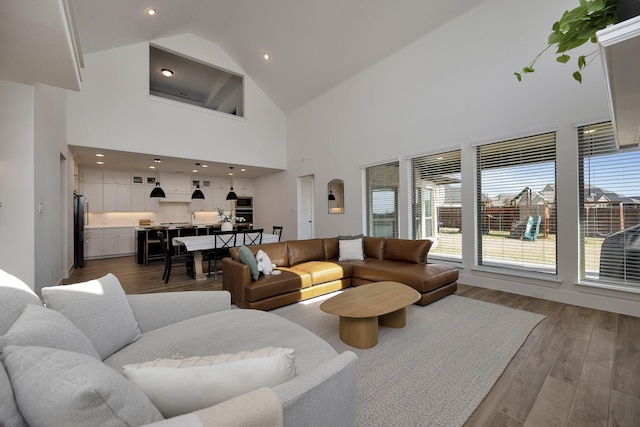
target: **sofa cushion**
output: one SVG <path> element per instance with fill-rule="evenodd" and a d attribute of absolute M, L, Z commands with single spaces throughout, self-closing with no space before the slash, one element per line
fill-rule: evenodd
<path fill-rule="evenodd" d="M 369 258 L 382 259 L 384 258 L 384 254 L 386 238 L 365 236 L 363 244 L 364 244 L 364 248 L 365 256 Z"/>
<path fill-rule="evenodd" d="M 339 236 L 339 254 L 338 261 L 344 261 L 363 260 L 364 258 L 363 235 L 358 235 L 356 236 Z"/>
<path fill-rule="evenodd" d="M 386 240 L 384 254 L 384 259 L 390 260 L 401 261 L 411 263 L 425 263 L 427 255 L 432 243 L 432 240 L 409 240 L 403 239 L 387 238 Z"/>
<path fill-rule="evenodd" d="M 252 280 L 257 280 L 259 276 L 258 264 L 254 254 L 250 250 L 247 246 L 241 245 L 238 251 L 240 262 L 248 266 L 250 270 Z"/>
<path fill-rule="evenodd" d="M 187 357 L 228 353 L 235 353 L 249 349 L 273 346 L 295 349 L 296 372 L 299 376 L 314 370 L 320 364 L 335 357 L 337 353 L 333 347 L 312 332 L 275 314 L 259 310 L 245 309 L 234 309 L 213 313 L 176 323 L 144 333 L 141 339 L 124 348 L 103 362 L 119 372 L 124 365 L 139 363 L 159 358 L 168 358 L 177 353 Z"/>
<path fill-rule="evenodd" d="M 117 372 L 96 359 L 86 355 L 57 349 L 32 346 L 7 346 L 3 352 L 3 359 L 12 384 L 16 400 L 24 418 L 30 426 L 80 426 L 97 425 L 126 426 L 139 425 L 162 420 L 162 416 L 142 391 Z"/>
<path fill-rule="evenodd" d="M 350 274 L 345 274 L 351 271 L 351 268 L 339 264 L 334 262 L 326 261 L 310 261 L 290 267 L 292 270 L 305 272 L 311 275 L 312 285 L 315 285 L 342 279 L 346 277 L 350 277 Z"/>
<path fill-rule="evenodd" d="M 73 322 L 92 342 L 102 359 L 106 358 L 123 347 L 138 339 L 141 335 L 137 323 L 125 294 L 117 278 L 112 273 L 101 278 L 83 283 L 42 288 L 42 292 L 45 302 L 48 307 L 60 312 Z"/>
<path fill-rule="evenodd" d="M 211 406 L 262 387 L 273 387 L 295 377 L 295 350 L 288 348 L 269 347 L 251 351 L 245 351 L 234 354 L 222 354 L 214 356 L 162 359 L 137 364 L 125 365 L 123 369 L 124 375 L 144 392 L 166 418 L 177 416 Z"/>
<path fill-rule="evenodd" d="M 311 275 L 303 271 L 294 270 L 289 267 L 280 267 L 281 274 L 276 276 L 261 276 L 258 280 L 246 285 L 244 291 L 246 300 L 252 302 L 259 301 L 274 296 L 297 291 L 303 288 L 308 288 L 313 284 Z"/>
<path fill-rule="evenodd" d="M 410 264 L 402 262 L 383 260 L 373 260 L 358 264 L 354 264 L 353 269 L 353 277 L 375 282 L 380 281 L 394 281 L 402 283 L 412 287 L 422 293 L 431 291 L 447 284 L 455 282 L 458 277 L 458 270 L 449 266 L 434 264 Z"/>
<path fill-rule="evenodd" d="M 318 239 L 295 240 L 287 242 L 288 258 L 289 266 L 291 266 L 308 261 L 320 260 L 324 260 L 325 253 L 324 250 L 324 245 L 322 239 L 316 238 Z"/>
<path fill-rule="evenodd" d="M 32 289 L 21 280 L 15 276 L 8 273 L 0 269 L 0 335 L 6 333 L 15 320 L 18 318 L 27 304 L 32 304 L 42 306 L 42 302 Z"/>
<path fill-rule="evenodd" d="M 323 243 L 325 251 L 325 259 L 330 260 L 337 259 L 339 255 L 339 240 L 337 236 L 332 238 L 322 238 Z"/>
<path fill-rule="evenodd" d="M 7 427 L 27 427 L 22 416 L 17 407 L 14 396 L 11 383 L 3 363 L 0 362 L 0 426 Z"/>
<path fill-rule="evenodd" d="M 14 323 L 6 334 L 0 337 L 0 349 L 10 345 L 48 347 L 82 353 L 100 360 L 100 356 L 87 336 L 62 314 L 56 311 L 29 303 L 24 309 L 21 315 Z"/>

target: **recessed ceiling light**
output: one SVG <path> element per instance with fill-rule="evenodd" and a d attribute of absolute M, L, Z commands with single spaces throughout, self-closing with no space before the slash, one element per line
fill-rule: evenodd
<path fill-rule="evenodd" d="M 166 77 L 172 77 L 174 73 L 173 72 L 173 71 L 169 69 L 163 68 L 161 71 L 162 75 Z"/>
<path fill-rule="evenodd" d="M 157 167 L 153 166 L 149 166 L 150 169 L 154 169 Z"/>
<path fill-rule="evenodd" d="M 100 165 L 103 165 L 105 163 L 101 161 L 97 161 L 96 163 Z"/>
<path fill-rule="evenodd" d="M 197 169 L 193 169 L 192 172 L 192 173 L 196 173 L 199 171 Z"/>
<path fill-rule="evenodd" d="M 229 176 L 233 176 L 234 175 L 233 172 L 229 172 L 228 174 Z"/>
<path fill-rule="evenodd" d="M 98 154 L 95 154 L 96 157 L 104 157 L 104 154 L 96 153 Z"/>
<path fill-rule="evenodd" d="M 207 168 L 209 166 L 205 164 L 202 165 L 203 168 Z"/>
<path fill-rule="evenodd" d="M 242 171 L 240 172 L 246 172 L 246 169 L 244 168 L 239 169 Z"/>
<path fill-rule="evenodd" d="M 156 10 L 152 8 L 146 11 L 146 14 L 149 16 L 154 16 L 156 14 Z"/>
<path fill-rule="evenodd" d="M 271 58 L 270 54 L 266 52 L 264 52 L 262 56 L 265 61 L 269 61 Z"/>

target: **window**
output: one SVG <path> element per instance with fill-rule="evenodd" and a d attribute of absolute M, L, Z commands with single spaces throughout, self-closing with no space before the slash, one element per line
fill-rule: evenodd
<path fill-rule="evenodd" d="M 411 209 L 411 235 L 413 239 L 431 239 L 434 243 L 429 252 L 430 257 L 461 262 L 462 232 L 461 166 L 461 150 L 456 150 L 448 152 L 421 156 L 411 159 Z"/>
<path fill-rule="evenodd" d="M 367 235 L 377 237 L 398 237 L 398 209 L 399 161 L 388 163 L 365 168 L 364 174 L 366 190 L 366 225 Z"/>
<path fill-rule="evenodd" d="M 616 285 L 640 290 L 640 166 L 640 148 L 617 149 L 613 130 L 610 122 L 578 127 L 579 157 L 579 182 L 581 257 L 581 278 L 603 285 Z"/>
<path fill-rule="evenodd" d="M 476 219 L 477 233 L 477 265 L 505 268 L 518 271 L 557 274 L 555 181 L 556 171 L 555 132 L 539 135 L 484 145 L 477 147 L 477 215 Z"/>

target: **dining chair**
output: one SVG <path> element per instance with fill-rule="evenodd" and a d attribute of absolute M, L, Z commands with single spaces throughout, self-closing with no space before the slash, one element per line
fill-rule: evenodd
<path fill-rule="evenodd" d="M 242 231 L 243 236 L 242 237 L 242 242 L 235 242 L 238 243 L 242 243 L 246 246 L 253 245 L 258 245 L 262 243 L 262 237 L 264 229 L 246 229 Z"/>
<path fill-rule="evenodd" d="M 165 266 L 162 279 L 164 280 L 165 284 L 168 282 L 171 272 L 173 262 L 185 262 L 186 266 L 187 273 L 190 277 L 194 277 L 194 258 L 192 254 L 188 253 L 178 255 L 174 255 L 170 254 L 168 246 L 162 231 L 158 231 L 157 234 L 164 256 L 165 262 Z"/>
<path fill-rule="evenodd" d="M 272 234 L 277 235 L 278 237 L 278 241 L 282 240 L 281 239 L 282 234 L 283 226 L 273 226 L 273 229 Z"/>
<path fill-rule="evenodd" d="M 229 249 L 237 244 L 236 243 L 237 231 L 214 231 L 209 233 L 209 235 L 214 237 L 214 248 L 205 252 L 205 258 L 208 262 L 208 275 L 211 275 L 211 261 L 213 261 L 213 268 L 214 280 L 217 280 L 218 270 L 218 261 L 230 256 Z"/>

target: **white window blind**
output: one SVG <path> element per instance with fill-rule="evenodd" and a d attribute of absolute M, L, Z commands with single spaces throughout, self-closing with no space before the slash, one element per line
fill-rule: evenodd
<path fill-rule="evenodd" d="M 517 271 L 556 274 L 557 269 L 556 238 L 556 143 L 555 132 L 543 134 L 484 145 L 477 147 L 477 240 L 478 244 L 477 261 L 478 265 L 506 268 Z"/>
<path fill-rule="evenodd" d="M 365 168 L 366 202 L 366 227 L 368 236 L 381 237 L 398 237 L 398 208 L 399 162 L 396 161 Z"/>
<path fill-rule="evenodd" d="M 579 180 L 581 247 L 581 278 L 607 285 L 613 284 L 631 288 L 640 289 L 640 149 L 636 148 L 617 149 L 613 130 L 610 122 L 578 127 L 579 155 Z"/>
<path fill-rule="evenodd" d="M 428 257 L 438 258 L 461 262 L 462 234 L 461 162 L 461 150 L 454 150 L 447 152 L 425 155 L 411 159 L 411 205 L 410 209 L 412 222 L 411 228 L 413 239 L 429 239 L 434 242 Z"/>

